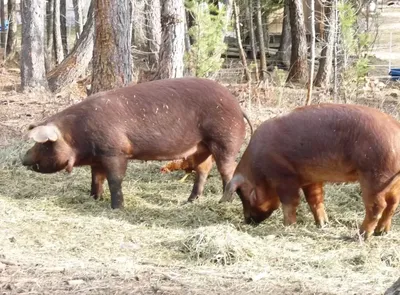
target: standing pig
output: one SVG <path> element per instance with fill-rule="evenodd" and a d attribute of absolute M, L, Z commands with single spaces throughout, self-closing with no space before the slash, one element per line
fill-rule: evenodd
<path fill-rule="evenodd" d="M 302 189 L 317 224 L 322 225 L 328 220 L 323 203 L 323 182 L 350 182 L 359 181 L 366 213 L 360 232 L 367 239 L 375 229 L 375 234 L 389 232 L 391 225 L 391 220 L 400 200 L 400 124 L 394 118 L 373 108 L 355 105 L 322 104 L 298 108 L 290 114 L 265 121 L 255 132 L 234 173 L 233 177 L 227 186 L 220 202 L 232 200 L 234 191 L 238 193 L 241 199 L 246 223 L 254 222 L 259 223 L 266 219 L 282 204 L 285 225 L 296 223 L 296 210 L 300 200 L 299 190 Z"/>
<path fill-rule="evenodd" d="M 111 208 L 123 208 L 121 185 L 126 172 L 128 159 L 149 160 L 172 160 L 191 157 L 195 163 L 196 178 L 188 201 L 192 201 L 201 195 L 214 158 L 224 186 L 231 178 L 236 165 L 235 159 L 245 138 L 245 125 L 244 118 L 248 119 L 241 109 L 237 101 L 226 88 L 211 80 L 195 78 L 178 78 L 154 81 L 95 94 L 85 100 L 62 111 L 39 123 L 30 125 L 28 135 L 37 143 L 22 157 L 22 164 L 39 173 L 53 173 L 64 169 L 70 173 L 75 166 L 90 165 L 92 174 L 91 196 L 97 199 L 103 194 L 103 182 L 107 179 L 111 195 Z"/>

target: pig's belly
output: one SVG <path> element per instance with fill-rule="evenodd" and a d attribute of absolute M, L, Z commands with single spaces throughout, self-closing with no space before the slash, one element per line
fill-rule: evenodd
<path fill-rule="evenodd" d="M 356 170 L 351 167 L 316 167 L 310 166 L 312 167 L 306 167 L 298 170 L 301 181 L 303 185 L 311 183 L 320 182 L 353 182 L 358 180 L 358 174 L 357 170 Z"/>
<path fill-rule="evenodd" d="M 140 147 L 135 148 L 133 144 L 133 153 L 130 158 L 134 159 L 143 160 L 158 160 L 162 161 L 169 160 L 181 159 L 186 158 L 194 154 L 210 153 L 207 147 L 202 143 L 198 143 L 191 145 L 183 145 L 179 143 L 173 146 L 162 146 L 162 142 L 161 145 L 156 145 L 150 146 L 146 148 Z"/>

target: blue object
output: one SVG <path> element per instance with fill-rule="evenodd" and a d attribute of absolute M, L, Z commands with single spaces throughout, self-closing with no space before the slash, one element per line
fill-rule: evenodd
<path fill-rule="evenodd" d="M 9 21 L 7 20 L 5 20 L 5 31 L 8 30 L 9 25 Z M 1 26 L 1 22 L 0 24 L 0 31 L 4 31 L 3 30 Z"/>
<path fill-rule="evenodd" d="M 389 75 L 392 76 L 392 80 L 400 80 L 400 68 L 394 68 L 390 70 Z"/>

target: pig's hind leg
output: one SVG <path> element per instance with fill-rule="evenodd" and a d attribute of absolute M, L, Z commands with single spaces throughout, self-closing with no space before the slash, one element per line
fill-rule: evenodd
<path fill-rule="evenodd" d="M 381 217 L 376 228 L 375 227 L 374 235 L 380 235 L 385 234 L 389 232 L 391 227 L 392 218 L 399 204 L 400 198 L 400 180 L 397 180 L 391 184 L 387 189 L 387 193 L 385 194 L 385 198 L 387 205 L 383 212 Z"/>

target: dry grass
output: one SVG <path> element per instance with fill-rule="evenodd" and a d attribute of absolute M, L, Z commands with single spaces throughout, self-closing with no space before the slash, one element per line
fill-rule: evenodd
<path fill-rule="evenodd" d="M 71 103 L 71 99 L 63 99 L 46 96 L 35 104 L 34 94 L 13 94 L 13 102 L 7 103 L 7 111 L 0 110 L 1 122 L 14 126 L 0 150 L 0 290 L 8 294 L 247 294 L 382 294 L 400 275 L 400 253 L 398 246 L 400 239 L 400 226 L 398 216 L 394 217 L 393 231 L 387 236 L 374 238 L 366 244 L 356 236 L 357 225 L 362 221 L 364 214 L 358 185 L 327 185 L 326 190 L 326 206 L 331 222 L 326 228 L 318 229 L 304 200 L 299 208 L 297 225 L 285 228 L 282 224 L 282 215 L 280 209 L 258 227 L 242 224 L 242 205 L 237 198 L 232 204 L 218 204 L 223 189 L 218 173 L 214 167 L 205 189 L 204 196 L 193 204 L 184 204 L 191 190 L 192 181 L 190 177 L 183 183 L 178 182 L 184 172 L 160 173 L 161 162 L 131 162 L 123 186 L 127 207 L 122 210 L 111 210 L 108 188 L 103 201 L 95 201 L 89 198 L 90 172 L 88 168 L 76 168 L 70 176 L 64 173 L 43 175 L 28 171 L 20 166 L 18 157 L 29 145 L 19 138 L 26 125 Z M 289 108 L 259 107 L 247 105 L 247 110 L 256 126 L 266 118 L 287 112 Z M 397 105 L 387 100 L 383 106 L 389 112 L 397 116 Z M 282 105 L 293 105 L 293 95 L 286 94 Z M 27 118 L 22 115 L 28 112 L 32 115 Z"/>
<path fill-rule="evenodd" d="M 208 180 L 203 197 L 192 204 L 184 204 L 192 188 L 192 177 L 180 184 L 183 172 L 161 174 L 159 169 L 164 163 L 131 161 L 123 186 L 127 207 L 122 210 L 111 210 L 108 187 L 103 201 L 95 201 L 89 197 L 90 185 L 90 172 L 87 167 L 75 169 L 71 175 L 63 173 L 44 175 L 25 170 L 20 164 L 19 155 L 30 145 L 20 139 L 27 125 L 82 99 L 80 93 L 72 88 L 56 97 L 45 93 L 16 93 L 18 81 L 17 71 L 8 70 L 8 75 L 0 75 L 0 290 L 2 294 L 305 294 L 382 294 L 400 275 L 400 222 L 397 214 L 393 219 L 393 231 L 383 237 L 374 237 L 366 244 L 356 236 L 357 226 L 365 216 L 358 184 L 326 185 L 326 205 L 331 224 L 321 229 L 316 227 L 304 199 L 299 207 L 297 224 L 289 227 L 282 226 L 282 214 L 279 210 L 257 227 L 242 224 L 242 206 L 237 197 L 232 204 L 218 204 L 222 191 L 221 181 L 214 167 Z M 285 113 L 303 102 L 304 92 L 295 87 L 287 88 L 272 87 L 265 89 L 255 89 L 250 101 L 246 92 L 231 85 L 231 89 L 242 103 L 255 127 L 265 119 Z M 355 102 L 381 108 L 399 118 L 399 99 L 389 94 L 400 93 L 398 88 L 391 88 L 374 96 L 364 97 Z M 329 97 L 316 93 L 313 102 L 328 101 Z"/>

